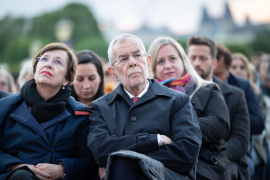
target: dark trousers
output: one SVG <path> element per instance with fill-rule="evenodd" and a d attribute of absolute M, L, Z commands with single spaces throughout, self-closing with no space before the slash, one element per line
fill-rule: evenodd
<path fill-rule="evenodd" d="M 114 157 L 114 158 L 111 165 L 109 177 L 110 180 L 148 180 L 146 176 L 143 173 L 138 163 L 135 161 L 131 159 L 118 157 Z"/>
<path fill-rule="evenodd" d="M 31 172 L 28 171 L 23 169 L 18 169 L 20 170 L 15 171 L 9 178 L 8 180 L 39 180 L 38 178 L 34 176 Z"/>

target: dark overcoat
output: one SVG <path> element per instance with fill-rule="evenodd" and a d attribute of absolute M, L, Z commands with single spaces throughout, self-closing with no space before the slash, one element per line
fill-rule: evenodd
<path fill-rule="evenodd" d="M 51 120 L 41 124 L 37 122 L 30 112 L 20 93 L 1 99 L 0 102 L 0 179 L 5 179 L 12 173 L 7 171 L 11 164 L 30 164 L 35 165 L 39 163 L 47 163 L 56 164 L 62 160 L 66 173 L 65 180 L 83 179 L 88 180 L 92 178 L 97 172 L 98 167 L 94 160 L 93 156 L 87 146 L 87 136 L 89 124 L 88 115 L 74 115 L 77 114 L 84 114 L 87 109 L 84 105 L 75 101 L 73 97 L 70 97 L 65 110 Z"/>
<path fill-rule="evenodd" d="M 229 114 L 228 109 L 220 91 L 218 87 L 215 83 L 212 83 L 207 85 L 201 86 L 195 93 L 191 100 L 195 111 L 196 111 L 202 134 L 202 145 L 199 156 L 199 160 L 197 168 L 197 178 L 199 179 L 222 180 L 230 180 L 229 162 L 226 153 L 226 145 L 225 138 L 229 132 L 230 124 Z M 208 152 L 209 149 L 211 156 L 206 158 L 205 154 L 203 150 Z M 224 170 L 223 172 L 220 168 L 220 165 Z M 217 165 L 214 164 L 216 159 L 217 161 Z"/>
<path fill-rule="evenodd" d="M 90 118 L 91 123 L 89 127 L 88 145 L 100 167 L 105 167 L 107 163 L 107 159 L 108 155 L 119 150 L 130 150 L 141 153 L 161 162 L 165 167 L 166 179 L 178 179 L 173 175 L 182 174 L 192 177 L 192 171 L 197 160 L 198 155 L 201 143 L 201 134 L 196 114 L 191 104 L 188 96 L 184 94 L 166 87 L 162 85 L 155 80 L 149 80 L 149 87 L 147 92 L 134 104 L 127 94 L 124 90 L 121 84 L 112 92 L 92 102 L 90 108 L 91 113 Z M 157 134 L 165 135 L 172 139 L 173 143 L 158 147 Z"/>
<path fill-rule="evenodd" d="M 261 134 L 264 129 L 264 122 L 262 113 L 258 98 L 257 97 L 249 82 L 246 80 L 236 77 L 231 74 L 230 75 L 228 79 L 228 84 L 235 86 L 243 90 L 245 94 L 245 98 L 246 100 L 250 118 L 250 135 L 257 134 Z"/>
<path fill-rule="evenodd" d="M 227 148 L 226 150 L 227 156 L 231 163 L 236 163 L 237 165 L 236 172 L 238 169 L 238 180 L 246 180 L 250 179 L 247 161 L 246 159 L 246 155 L 248 148 L 249 138 L 250 134 L 250 130 L 249 115 L 244 94 L 243 90 L 241 89 L 222 82 L 215 77 L 213 77 L 213 82 L 219 85 L 220 88 L 227 105 L 229 111 L 230 117 L 230 131 L 225 139 L 227 144 Z M 233 173 L 232 168 L 230 173 Z"/>

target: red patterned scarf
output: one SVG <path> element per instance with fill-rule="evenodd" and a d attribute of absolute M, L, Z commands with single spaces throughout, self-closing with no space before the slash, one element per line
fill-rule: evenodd
<path fill-rule="evenodd" d="M 189 96 L 193 91 L 195 89 L 196 85 L 194 80 L 190 74 L 186 73 L 185 75 L 179 78 L 174 78 L 165 80 L 161 80 L 157 79 L 157 81 L 166 86 L 169 88 L 179 91 L 183 93 L 184 93 Z"/>

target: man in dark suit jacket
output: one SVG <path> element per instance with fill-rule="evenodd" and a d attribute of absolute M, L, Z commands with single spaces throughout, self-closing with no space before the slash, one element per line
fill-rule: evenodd
<path fill-rule="evenodd" d="M 212 81 L 219 85 L 220 88 L 229 110 L 230 118 L 230 131 L 226 139 L 227 147 L 226 152 L 227 156 L 230 161 L 229 167 L 230 165 L 231 176 L 233 180 L 237 179 L 246 180 L 250 178 L 248 169 L 247 164 L 246 155 L 248 147 L 250 126 L 249 123 L 249 116 L 247 107 L 244 95 L 244 92 L 240 89 L 224 83 L 219 80 L 213 76 L 213 71 L 217 66 L 217 61 L 215 55 L 216 48 L 215 44 L 211 39 L 204 37 L 193 37 L 189 39 L 188 44 L 187 50 L 190 61 L 194 68 L 201 77 L 206 80 Z"/>
<path fill-rule="evenodd" d="M 88 146 L 95 157 L 96 162 L 100 165 L 100 176 L 102 180 L 105 171 L 110 180 L 119 179 L 123 180 L 142 179 L 147 179 L 147 176 L 143 173 L 138 163 L 127 158 L 114 158 L 109 170 L 105 169 L 108 157 L 111 153 L 121 150 L 129 150 L 139 153 L 138 156 L 144 155 L 160 162 L 164 165 L 166 179 L 187 179 L 187 175 L 190 179 L 195 179 L 193 169 L 197 160 L 202 140 L 202 136 L 196 114 L 188 96 L 168 88 L 162 85 L 155 80 L 151 80 L 147 79 L 151 66 L 151 56 L 147 55 L 143 44 L 139 38 L 130 34 L 124 34 L 115 38 L 110 44 L 108 51 L 109 60 L 111 65 L 108 69 L 109 73 L 120 83 L 118 87 L 110 93 L 92 102 L 90 108 L 90 122 L 88 140 Z"/>

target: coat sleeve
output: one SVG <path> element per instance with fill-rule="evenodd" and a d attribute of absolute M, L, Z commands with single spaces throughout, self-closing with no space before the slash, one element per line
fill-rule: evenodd
<path fill-rule="evenodd" d="M 10 168 L 11 165 L 20 164 L 24 164 L 24 162 L 20 160 L 20 159 L 13 156 L 5 152 L 3 146 L 4 146 L 3 143 L 3 130 L 5 125 L 4 120 L 0 120 L 0 174 L 5 173 L 7 173 L 9 168 Z"/>
<path fill-rule="evenodd" d="M 234 106 L 236 107 L 234 115 L 231 120 L 230 133 L 227 142 L 226 141 L 227 145 L 226 153 L 229 160 L 236 161 L 240 159 L 238 158 L 244 156 L 247 152 L 249 140 L 250 131 L 249 116 L 244 95 L 244 94 L 241 90 L 240 92 L 239 90 L 240 94 L 236 94 L 234 98 L 236 98 L 239 100 L 235 101 L 238 103 Z"/>
<path fill-rule="evenodd" d="M 66 176 L 65 180 L 82 179 L 93 179 L 96 175 L 98 172 L 98 165 L 97 165 L 91 152 L 88 148 L 87 145 L 87 139 L 88 129 L 89 125 L 88 116 L 86 116 L 85 119 L 82 124 L 76 135 L 77 137 L 76 154 L 71 158 L 67 158 L 57 159 L 54 164 L 57 164 L 62 161 L 66 172 Z"/>
<path fill-rule="evenodd" d="M 198 118 L 202 134 L 202 142 L 205 143 L 210 143 L 218 141 L 226 137 L 226 136 L 229 132 L 230 126 L 230 121 L 228 109 L 224 99 L 221 93 L 217 87 L 216 85 L 212 90 L 207 103 L 204 110 L 201 115 L 198 115 Z"/>
<path fill-rule="evenodd" d="M 173 143 L 161 146 L 160 149 L 147 153 L 146 155 L 151 157 L 163 163 L 165 167 L 166 167 L 178 173 L 183 174 L 188 174 L 192 169 L 196 163 L 200 148 L 202 140 L 200 139 L 202 138 L 196 114 L 194 110 L 188 97 L 182 99 L 178 98 L 178 105 L 174 106 L 175 108 L 173 112 L 171 112 L 172 115 L 170 119 L 171 134 L 171 138 Z"/>
<path fill-rule="evenodd" d="M 245 96 L 248 108 L 250 119 L 250 134 L 261 134 L 264 129 L 264 122 L 262 113 L 258 98 L 257 97 L 248 81 L 247 83 L 246 86 Z"/>
<path fill-rule="evenodd" d="M 146 133 L 140 134 L 141 133 L 136 134 L 120 136 L 115 135 L 111 135 L 97 105 L 93 101 L 91 104 L 90 111 L 91 113 L 89 117 L 91 123 L 89 127 L 89 132 L 87 142 L 89 148 L 93 154 L 97 163 L 98 163 L 100 167 L 105 167 L 107 163 L 108 154 L 109 156 L 113 152 L 120 150 L 130 150 L 141 153 L 145 153 L 159 148 L 157 138 L 157 134 L 150 134 Z M 138 141 L 141 137 L 144 141 Z"/>

